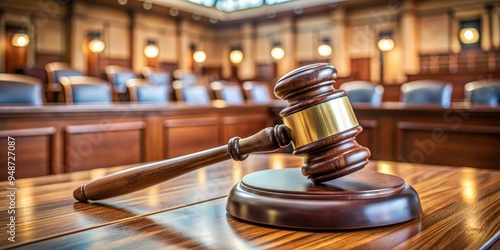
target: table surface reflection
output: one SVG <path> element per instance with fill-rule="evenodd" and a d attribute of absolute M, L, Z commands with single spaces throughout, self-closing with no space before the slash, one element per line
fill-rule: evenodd
<path fill-rule="evenodd" d="M 11 191 L 8 187 L 15 187 L 15 242 L 8 241 L 9 235 L 4 229 L 0 241 L 0 249 L 13 247 L 37 249 L 57 248 L 68 249 L 90 248 L 97 249 L 122 248 L 133 249 L 182 248 L 204 249 L 307 248 L 366 249 L 459 249 L 498 248 L 500 235 L 500 171 L 469 168 L 449 167 L 375 161 L 370 162 L 363 171 L 373 171 L 400 176 L 418 192 L 424 213 L 420 218 L 395 225 L 359 230 L 313 231 L 282 229 L 243 222 L 228 215 L 225 210 L 226 199 L 230 190 L 246 174 L 263 169 L 296 168 L 301 166 L 303 159 L 285 154 L 251 155 L 245 162 L 227 161 L 204 168 L 150 188 L 120 197 L 89 203 L 77 203 L 72 196 L 72 191 L 80 185 L 94 179 L 130 166 L 91 170 L 65 174 L 17 180 L 14 186 L 9 186 L 7 182 L 0 182 L 1 188 L 0 195 L 4 201 Z M 4 226 L 10 222 L 7 203 L 2 202 L 0 223 Z"/>

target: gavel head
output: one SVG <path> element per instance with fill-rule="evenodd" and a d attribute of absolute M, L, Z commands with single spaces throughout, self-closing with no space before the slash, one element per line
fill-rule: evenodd
<path fill-rule="evenodd" d="M 293 155 L 305 157 L 305 161 L 301 172 L 315 183 L 320 183 L 347 175 L 363 168 L 368 162 L 370 151 L 356 142 L 355 137 L 363 130 L 359 125 L 345 91 L 335 89 L 333 85 L 337 76 L 337 70 L 328 63 L 320 63 L 302 67 L 290 72 L 279 79 L 274 90 L 276 97 L 288 101 L 288 106 L 280 112 L 294 148 Z"/>

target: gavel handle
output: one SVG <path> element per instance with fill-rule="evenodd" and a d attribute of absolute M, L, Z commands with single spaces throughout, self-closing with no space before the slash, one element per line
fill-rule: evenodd
<path fill-rule="evenodd" d="M 109 198 L 122 195 L 143 189 L 160 183 L 198 169 L 202 167 L 232 158 L 232 159 L 240 161 L 244 160 L 251 153 L 273 151 L 286 146 L 290 143 L 290 138 L 287 133 L 285 125 L 278 125 L 273 128 L 269 127 L 262 130 L 256 134 L 243 139 L 236 137 L 230 139 L 228 145 L 215 148 L 171 159 L 164 160 L 135 167 L 111 174 L 82 185 L 73 191 L 73 195 L 76 200 L 83 202 L 90 200 L 97 200 Z"/>

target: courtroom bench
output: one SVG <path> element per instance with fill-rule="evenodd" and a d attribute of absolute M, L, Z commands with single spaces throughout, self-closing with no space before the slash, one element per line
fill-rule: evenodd
<path fill-rule="evenodd" d="M 39 107 L 16 106 L 12 107 L 0 107 L 0 139 L 5 142 L 8 135 L 16 138 L 16 177 L 21 178 L 78 171 L 96 168 L 153 161 L 179 156 L 226 144 L 232 136 L 247 137 L 266 127 L 282 123 L 279 113 L 287 104 L 277 100 L 269 105 L 250 105 L 226 106 L 218 102 L 205 106 L 197 106 L 182 104 L 156 105 L 150 104 L 68 105 L 47 105 Z M 495 169 L 500 169 L 497 163 L 500 149 L 500 107 L 472 106 L 465 103 L 453 103 L 451 108 L 445 109 L 436 106 L 414 105 L 405 105 L 401 103 L 383 103 L 380 108 L 374 108 L 368 105 L 353 104 L 354 111 L 364 131 L 357 137 L 359 144 L 370 148 L 372 160 L 382 160 Z M 7 152 L 7 143 L 0 143 L 0 151 Z M 7 161 L 6 154 L 1 154 L 0 159 L 2 163 Z M 6 179 L 6 172 L 0 174 L 2 180 Z"/>
<path fill-rule="evenodd" d="M 158 105 L 130 104 L 90 105 L 48 105 L 37 107 L 0 107 L 0 137 L 4 142 L 8 136 L 15 138 L 16 166 L 16 177 L 19 178 L 61 173 L 97 168 L 159 160 L 178 156 L 226 144 L 231 137 L 238 136 L 247 137 L 272 124 L 268 106 L 252 105 L 226 106 L 219 102 L 203 106 L 181 104 Z M 7 152 L 7 143 L 1 143 L 0 150 Z M 6 153 L 0 156 L 1 162 L 7 162 Z M 3 171 L 0 175 L 1 179 L 7 178 Z"/>

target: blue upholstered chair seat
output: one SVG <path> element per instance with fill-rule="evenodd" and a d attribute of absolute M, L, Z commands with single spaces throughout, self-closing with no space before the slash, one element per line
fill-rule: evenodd
<path fill-rule="evenodd" d="M 349 99 L 351 103 L 368 103 L 375 107 L 379 107 L 381 104 L 384 91 L 383 87 L 379 85 L 378 86 L 369 82 L 365 81 L 350 81 L 352 82 L 347 82 L 341 85 L 340 88 L 346 91 Z"/>
<path fill-rule="evenodd" d="M 84 76 L 84 74 L 82 72 L 74 70 L 56 70 L 58 71 L 54 71 L 55 78 L 55 82 L 60 83 L 60 79 L 61 77 L 78 76 Z"/>
<path fill-rule="evenodd" d="M 468 83 L 464 86 L 465 90 L 465 95 L 466 99 L 472 103 L 477 104 L 483 104 L 493 106 L 498 106 L 500 98 L 500 80 L 485 80 L 481 81 L 477 81 Z"/>
<path fill-rule="evenodd" d="M 449 83 L 431 80 L 417 80 L 419 81 L 407 82 L 401 86 L 401 101 L 405 103 L 414 104 L 440 104 L 444 108 L 450 107 L 451 101 L 451 97 L 453 88 L 451 84 Z"/>
<path fill-rule="evenodd" d="M 266 104 L 270 102 L 270 98 L 268 89 L 265 86 L 261 85 L 254 85 L 254 86 L 252 90 L 252 94 L 253 102 L 257 104 Z"/>
<path fill-rule="evenodd" d="M 63 77 L 60 79 L 62 84 L 64 88 L 65 93 L 66 103 L 71 104 L 78 104 L 82 103 L 87 104 L 93 103 L 104 104 L 108 104 L 112 102 L 112 95 L 111 88 L 107 81 L 99 78 L 86 76 L 72 76 L 68 77 Z"/>
<path fill-rule="evenodd" d="M 0 105 L 10 105 L 14 104 L 33 105 L 43 105 L 43 93 L 42 86 L 40 80 L 35 78 L 22 75 L 10 74 L 0 74 Z"/>
<path fill-rule="evenodd" d="M 100 84 L 72 84 L 72 89 L 73 103 L 97 103 L 106 104 L 112 102 L 112 98 L 111 91 L 108 85 Z"/>
<path fill-rule="evenodd" d="M 192 86 L 189 86 L 182 89 L 184 102 L 186 103 L 193 104 L 201 104 L 205 105 L 210 103 L 210 100 L 206 87 L 202 85 L 196 85 Z"/>
<path fill-rule="evenodd" d="M 133 72 L 117 72 L 113 75 L 114 79 L 112 82 L 115 90 L 115 91 L 119 93 L 125 93 L 127 89 L 127 85 L 126 84 L 129 79 L 135 78 L 138 76 Z"/>
<path fill-rule="evenodd" d="M 236 85 L 226 85 L 228 86 L 224 86 L 221 90 L 222 98 L 227 104 L 232 105 L 239 105 L 244 103 L 245 101 L 242 94 L 240 87 Z"/>
<path fill-rule="evenodd" d="M 171 81 L 170 79 L 170 75 L 166 72 L 162 73 L 151 73 L 151 74 L 147 76 L 147 79 L 150 83 L 155 84 L 165 85 L 169 85 Z"/>
<path fill-rule="evenodd" d="M 146 85 L 140 85 L 135 87 L 136 95 L 138 104 L 139 103 L 168 103 L 168 89 L 167 85 L 153 85 L 150 84 Z"/>

